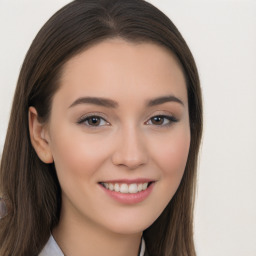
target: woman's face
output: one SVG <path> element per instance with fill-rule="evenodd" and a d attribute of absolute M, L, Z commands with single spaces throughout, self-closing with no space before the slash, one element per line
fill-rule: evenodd
<path fill-rule="evenodd" d="M 59 89 L 54 96 L 50 118 L 45 130 L 50 152 L 53 158 L 62 191 L 62 213 L 66 219 L 91 224 L 117 233 L 128 234 L 140 232 L 150 226 L 162 212 L 172 198 L 180 183 L 186 163 L 190 144 L 190 134 L 187 93 L 184 76 L 180 67 L 171 53 L 163 47 L 150 43 L 133 43 L 118 39 L 108 39 L 93 46 L 69 60 L 64 67 Z"/>

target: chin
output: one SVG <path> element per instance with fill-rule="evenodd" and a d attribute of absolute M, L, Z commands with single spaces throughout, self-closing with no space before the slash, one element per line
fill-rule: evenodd
<path fill-rule="evenodd" d="M 130 235 L 140 233 L 142 232 L 150 226 L 151 226 L 161 213 L 157 214 L 153 213 L 150 214 L 150 210 L 145 212 L 140 212 L 139 214 L 133 213 L 119 214 L 119 216 L 115 215 L 115 217 L 113 218 L 109 218 L 108 224 L 107 222 L 105 226 L 105 227 L 115 233 L 126 235 Z"/>
<path fill-rule="evenodd" d="M 137 223 L 133 224 L 129 223 L 122 223 L 119 225 L 117 225 L 109 227 L 107 228 L 109 229 L 114 233 L 124 235 L 128 235 L 141 234 L 146 228 L 152 224 L 151 222 L 149 225 L 137 225 Z"/>

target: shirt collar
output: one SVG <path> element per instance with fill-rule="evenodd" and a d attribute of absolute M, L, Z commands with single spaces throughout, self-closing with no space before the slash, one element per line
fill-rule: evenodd
<path fill-rule="evenodd" d="M 63 252 L 62 252 L 57 243 L 53 237 L 52 235 L 51 235 L 48 241 L 43 249 L 38 256 L 52 256 L 50 255 L 59 256 L 64 256 Z M 140 251 L 139 256 L 144 256 L 145 250 L 145 242 L 143 238 L 142 239 L 140 249 Z"/>

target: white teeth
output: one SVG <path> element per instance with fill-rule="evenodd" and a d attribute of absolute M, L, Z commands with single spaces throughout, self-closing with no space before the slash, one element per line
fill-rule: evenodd
<path fill-rule="evenodd" d="M 147 188 L 148 184 L 149 183 L 145 183 L 143 184 L 142 185 L 142 190 L 145 190 Z"/>
<path fill-rule="evenodd" d="M 143 187 L 142 184 L 139 184 L 138 186 L 138 190 L 139 192 L 142 191 Z"/>
<path fill-rule="evenodd" d="M 121 191 L 120 190 L 120 188 L 119 184 L 116 183 L 114 186 L 114 190 L 117 192 Z"/>
<path fill-rule="evenodd" d="M 129 187 L 129 193 L 137 193 L 138 192 L 138 188 L 137 184 L 130 184 Z"/>
<path fill-rule="evenodd" d="M 111 183 L 102 183 L 102 184 L 105 188 L 110 190 L 113 191 L 123 193 L 137 193 L 147 189 L 149 183 L 143 183 L 138 184 L 134 183 L 129 185 L 124 183 L 120 184 L 116 183 L 115 184 Z"/>
<path fill-rule="evenodd" d="M 112 191 L 114 190 L 114 185 L 110 183 L 108 186 L 108 189 Z"/>
<path fill-rule="evenodd" d="M 120 192 L 123 193 L 128 193 L 129 192 L 129 188 L 127 184 L 122 184 L 120 188 Z"/>

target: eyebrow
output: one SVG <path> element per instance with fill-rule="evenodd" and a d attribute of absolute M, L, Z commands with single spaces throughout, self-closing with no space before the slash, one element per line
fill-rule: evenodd
<path fill-rule="evenodd" d="M 115 101 L 110 99 L 98 97 L 81 97 L 74 101 L 69 107 L 69 108 L 73 107 L 77 105 L 84 104 L 91 104 L 105 107 L 110 108 L 116 108 L 120 105 Z M 169 102 L 175 102 L 180 104 L 184 106 L 184 104 L 182 100 L 178 98 L 173 95 L 169 95 L 167 96 L 163 96 L 152 99 L 147 101 L 146 106 L 149 107 L 150 107 L 162 104 Z"/>
<path fill-rule="evenodd" d="M 147 106 L 149 107 L 158 105 L 163 104 L 167 102 L 175 102 L 180 104 L 184 106 L 184 104 L 182 100 L 178 98 L 173 95 L 168 95 L 170 96 L 164 96 L 149 100 L 146 105 Z"/>
<path fill-rule="evenodd" d="M 106 107 L 111 108 L 116 108 L 118 107 L 118 103 L 115 101 L 109 99 L 96 97 L 82 97 L 80 98 L 79 98 L 72 103 L 69 108 L 73 107 L 80 104 L 92 104 Z"/>

